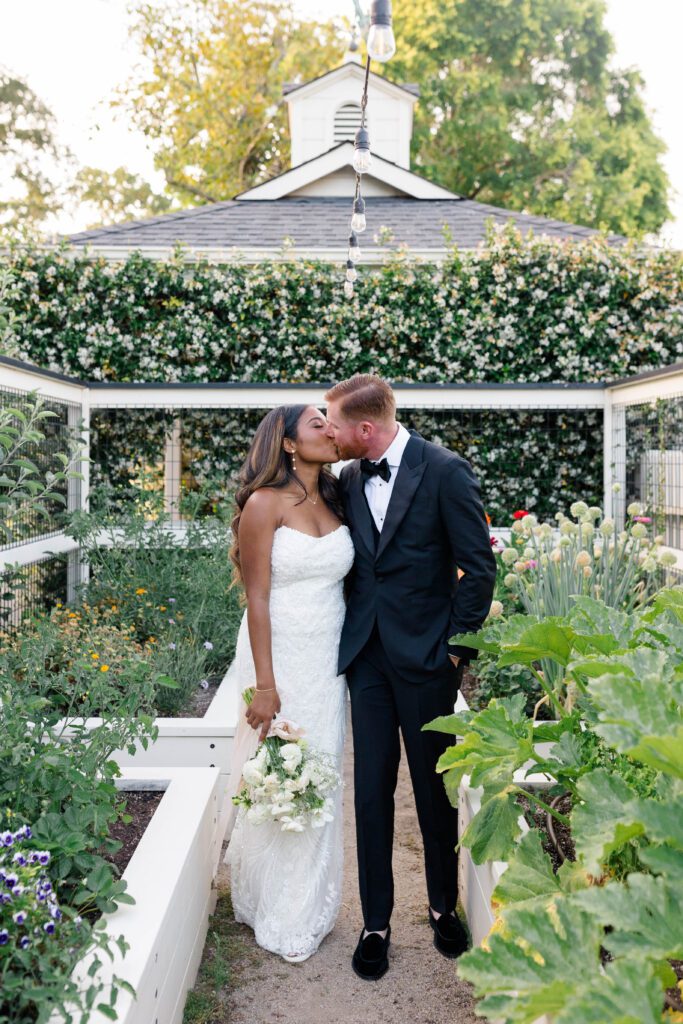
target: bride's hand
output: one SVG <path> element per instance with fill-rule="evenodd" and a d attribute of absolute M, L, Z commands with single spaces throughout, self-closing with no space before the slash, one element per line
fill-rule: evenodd
<path fill-rule="evenodd" d="M 281 702 L 276 689 L 270 690 L 260 690 L 256 688 L 252 701 L 247 708 L 246 719 L 250 726 L 255 729 L 261 727 L 260 742 L 265 739 L 270 728 L 273 717 L 281 710 Z"/>

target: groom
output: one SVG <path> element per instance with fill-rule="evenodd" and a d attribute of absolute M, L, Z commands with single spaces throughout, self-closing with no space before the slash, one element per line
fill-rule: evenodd
<path fill-rule="evenodd" d="M 394 892 L 392 870 L 394 798 L 400 754 L 399 730 L 403 737 L 423 841 L 429 905 L 428 913 L 437 950 L 454 958 L 467 948 L 466 932 L 454 912 L 457 898 L 457 812 L 451 807 L 435 763 L 453 739 L 437 732 L 421 732 L 421 726 L 438 716 L 452 714 L 465 665 L 476 651 L 447 643 L 452 634 L 476 631 L 489 612 L 497 572 L 478 483 L 467 461 L 397 423 L 395 398 L 390 386 L 378 376 L 360 373 L 334 386 L 326 395 L 329 436 L 335 441 L 341 458 L 356 460 L 341 471 L 340 480 L 345 510 L 357 554 L 350 578 L 347 611 L 340 643 L 338 672 L 346 673 L 351 700 L 355 766 L 355 803 L 360 892 L 364 925 L 352 962 L 358 976 L 372 981 L 387 972 Z"/>

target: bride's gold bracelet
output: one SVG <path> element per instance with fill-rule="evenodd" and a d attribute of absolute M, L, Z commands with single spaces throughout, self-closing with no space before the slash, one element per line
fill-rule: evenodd
<path fill-rule="evenodd" d="M 259 693 L 273 692 L 278 688 L 276 687 L 275 687 L 267 689 L 263 689 L 256 687 L 256 692 Z"/>

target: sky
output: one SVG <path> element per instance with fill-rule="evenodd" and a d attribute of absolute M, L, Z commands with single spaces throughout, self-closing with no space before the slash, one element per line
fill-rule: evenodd
<path fill-rule="evenodd" d="M 59 141 L 68 146 L 80 164 L 112 170 L 123 164 L 147 179 L 160 190 L 164 179 L 154 169 L 153 158 L 143 137 L 110 109 L 109 102 L 116 88 L 125 82 L 139 57 L 128 38 L 127 0 L 0 0 L 0 65 L 22 77 L 56 115 Z M 683 249 L 683 133 L 680 129 L 683 92 L 683 61 L 679 50 L 683 31 L 683 0 L 608 0 L 607 24 L 616 43 L 616 65 L 638 67 L 645 77 L 645 97 L 658 131 L 668 147 L 664 162 L 676 193 L 673 198 L 674 220 L 662 228 L 661 241 Z M 92 218 L 92 212 L 82 209 L 62 216 L 51 226 L 58 232 L 81 230 Z M 340 13 L 353 17 L 353 0 L 327 0 L 324 9 L 330 17 Z M 321 0 L 294 0 L 300 13 L 320 18 Z"/>

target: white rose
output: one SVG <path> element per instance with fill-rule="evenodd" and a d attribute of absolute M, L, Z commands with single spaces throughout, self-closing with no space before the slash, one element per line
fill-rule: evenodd
<path fill-rule="evenodd" d="M 242 775 L 244 782 L 248 785 L 257 786 L 263 784 L 263 776 L 257 764 L 252 760 L 245 763 L 242 770 Z"/>
<path fill-rule="evenodd" d="M 278 776 L 274 773 L 270 773 L 265 778 L 263 784 L 266 791 L 272 794 L 278 790 L 280 783 Z"/>
<path fill-rule="evenodd" d="M 301 763 L 303 755 L 300 746 L 295 743 L 286 743 L 280 749 L 280 754 L 284 762 L 287 771 L 294 769 Z"/>

